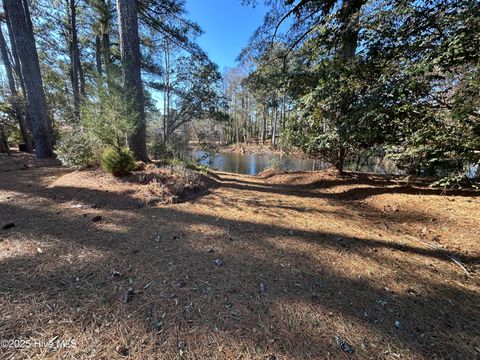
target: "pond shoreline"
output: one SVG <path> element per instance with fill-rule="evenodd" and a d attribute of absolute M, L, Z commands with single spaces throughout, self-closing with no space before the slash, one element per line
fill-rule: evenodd
<path fill-rule="evenodd" d="M 241 151 L 237 148 L 223 149 L 217 152 L 210 152 L 203 150 L 192 150 L 192 155 L 200 165 L 206 166 L 216 170 L 247 175 L 257 175 L 266 170 L 271 170 L 283 172 L 302 171 L 313 171 L 324 170 L 332 168 L 331 164 L 322 160 L 302 157 L 297 153 L 288 153 L 277 151 L 268 152 L 252 151 Z M 372 157 L 360 165 L 353 159 L 345 163 L 345 170 L 363 173 L 368 173 L 390 175 L 405 175 L 391 160 Z"/>
<path fill-rule="evenodd" d="M 293 157 L 297 157 L 303 159 L 312 159 L 304 154 L 298 150 L 288 150 L 279 148 L 275 149 L 268 143 L 264 144 L 258 144 L 252 143 L 250 144 L 243 143 L 239 144 L 221 145 L 215 148 L 216 145 L 213 146 L 217 152 L 221 153 L 225 152 L 232 153 L 251 154 L 266 155 L 288 155 Z M 189 143 L 189 147 L 193 150 L 200 150 L 204 151 L 200 144 L 194 143 Z"/>
<path fill-rule="evenodd" d="M 244 153 L 233 151 L 222 151 L 215 153 L 211 153 L 201 150 L 193 150 L 193 156 L 199 164 L 209 167 L 216 170 L 247 175 L 256 175 L 268 169 L 274 169 L 280 171 L 306 171 L 323 170 L 331 166 L 328 164 L 317 160 L 309 159 L 304 159 L 289 155 L 277 153 L 256 153 L 248 152 Z"/>

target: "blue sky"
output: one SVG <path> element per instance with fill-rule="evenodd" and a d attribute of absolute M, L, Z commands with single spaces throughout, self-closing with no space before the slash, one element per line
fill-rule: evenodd
<path fill-rule="evenodd" d="M 205 33 L 198 39 L 199 44 L 208 54 L 213 62 L 217 63 L 222 71 L 226 67 L 234 67 L 236 64 L 235 60 L 241 51 L 248 43 L 248 41 L 256 28 L 262 24 L 266 10 L 263 4 L 263 0 L 258 0 L 259 4 L 254 8 L 250 6 L 243 6 L 240 0 L 187 0 L 186 7 L 189 13 L 188 17 L 199 24 Z"/>

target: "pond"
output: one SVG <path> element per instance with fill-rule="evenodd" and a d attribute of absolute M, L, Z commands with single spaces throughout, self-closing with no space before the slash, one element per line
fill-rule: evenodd
<path fill-rule="evenodd" d="M 272 154 L 239 153 L 237 152 L 221 152 L 211 156 L 207 153 L 201 150 L 193 150 L 193 157 L 202 165 L 208 166 L 213 169 L 233 173 L 255 175 L 269 168 L 274 168 L 280 171 L 311 171 L 322 170 L 331 167 L 331 165 L 323 161 L 311 159 L 304 159 L 288 155 Z M 376 159 L 371 159 L 366 163 L 359 167 L 353 164 L 347 164 L 346 170 L 353 170 L 367 172 L 372 172 L 382 174 L 393 174 L 398 172 L 392 163 L 387 162 Z"/>

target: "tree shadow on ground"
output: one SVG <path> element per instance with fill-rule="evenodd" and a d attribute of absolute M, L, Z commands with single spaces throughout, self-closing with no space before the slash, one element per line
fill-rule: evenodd
<path fill-rule="evenodd" d="M 18 177 L 12 177 L 12 181 L 6 181 L 0 184 L 0 190 L 19 192 L 28 195 L 33 195 L 44 199 L 48 199 L 63 203 L 76 203 L 88 207 L 121 210 L 135 209 L 150 206 L 146 200 L 135 198 L 133 190 L 125 190 L 121 192 L 94 189 L 86 187 L 76 187 L 57 185 L 51 187 L 47 187 L 40 183 L 33 181 L 27 176 L 20 176 Z M 196 190 L 188 191 L 178 196 L 177 203 L 192 201 L 206 195 L 216 187 L 217 183 L 210 180 L 207 187 Z M 50 171 L 46 171 L 43 176 L 48 177 L 49 175 L 58 174 L 58 169 L 50 169 Z M 140 184 L 139 179 L 123 179 L 117 180 L 130 183 Z M 90 175 L 86 172 L 85 176 Z"/>
<path fill-rule="evenodd" d="M 439 188 L 432 188 L 428 186 L 429 184 L 421 181 L 417 182 L 407 183 L 403 181 L 396 181 L 389 178 L 378 175 L 362 174 L 352 174 L 350 175 L 338 176 L 334 178 L 326 178 L 319 180 L 300 184 L 290 183 L 280 183 L 230 178 L 225 175 L 219 177 L 224 186 L 237 189 L 265 192 L 275 194 L 283 194 L 301 197 L 310 197 L 341 200 L 364 200 L 370 197 L 383 194 L 429 195 L 446 196 L 478 197 L 480 194 L 477 190 L 459 189 L 450 190 Z M 326 190 L 339 186 L 348 186 L 350 185 L 363 185 L 363 186 L 346 190 L 341 192 L 322 192 Z M 263 180 L 274 177 L 272 176 L 266 178 L 262 177 L 258 178 Z"/>
<path fill-rule="evenodd" d="M 334 336 L 338 334 L 354 346 L 356 357 L 382 358 L 397 355 L 406 358 L 474 358 L 479 336 L 477 320 L 480 316 L 477 278 L 466 279 L 446 258 L 447 252 L 386 240 L 353 237 L 318 231 L 293 231 L 285 226 L 227 218 L 226 213 L 206 214 L 191 212 L 187 205 L 139 209 L 129 195 L 73 187 L 47 188 L 25 177 L 12 182 L 1 182 L 0 188 L 40 198 L 38 204 L 29 205 L 2 203 L 0 217 L 19 219 L 17 227 L 3 233 L 1 246 L 20 246 L 17 238 L 33 244 L 33 252 L 24 249 L 9 257 L 0 258 L 0 303 L 5 310 L 0 322 L 3 338 L 18 338 L 74 334 L 80 338 L 82 347 L 69 354 L 71 358 L 81 356 L 84 350 L 95 349 L 104 357 L 109 357 L 106 347 L 114 341 L 128 339 L 132 356 L 141 358 L 147 349 L 172 357 L 177 356 L 179 342 L 186 341 L 187 358 L 207 358 L 217 356 L 221 345 L 229 351 L 224 357 L 231 358 L 239 354 L 249 357 L 262 357 L 269 354 L 291 358 L 339 358 L 343 352 L 335 345 Z M 87 204 L 105 203 L 106 213 L 103 220 L 95 224 L 78 209 L 61 211 L 47 207 L 59 203 L 75 201 Z M 255 186 L 238 181 L 234 188 L 240 191 L 261 191 L 284 194 L 281 189 L 262 184 Z M 478 264 L 479 258 L 453 253 L 467 264 Z M 140 291 L 127 303 L 123 300 L 130 286 Z M 224 266 L 214 266 L 213 259 L 224 260 Z M 43 252 L 36 251 L 37 243 Z"/>
<path fill-rule="evenodd" d="M 13 235 L 55 243 L 41 254 L 26 254 L 0 260 L 0 288 L 7 315 L 0 322 L 6 338 L 24 337 L 28 334 L 41 334 L 65 318 L 72 321 L 66 329 L 93 333 L 98 326 L 103 329 L 92 346 L 101 346 L 128 329 L 135 336 L 147 336 L 148 342 L 165 344 L 157 349 L 165 354 L 178 354 L 178 341 L 186 340 L 188 357 L 212 357 L 219 348 L 205 348 L 207 342 L 216 337 L 239 348 L 295 358 L 339 357 L 341 352 L 332 339 L 337 333 L 355 346 L 357 356 L 379 358 L 397 353 L 407 358 L 456 357 L 473 359 L 478 338 L 479 294 L 464 286 L 453 286 L 453 282 L 441 282 L 439 276 L 430 277 L 430 270 L 420 272 L 414 259 L 442 259 L 442 252 L 368 239 L 349 238 L 335 234 L 308 231 L 289 236 L 288 229 L 276 225 L 233 220 L 218 216 L 190 213 L 187 208 L 172 207 L 132 210 L 115 215 L 128 230 L 118 233 L 91 222 L 80 222 L 69 215 L 45 210 L 2 205 L 1 214 L 13 213 L 21 219 L 36 219 L 15 229 Z M 354 276 L 333 264 L 349 259 L 363 258 L 367 263 L 395 266 L 402 274 L 398 284 L 403 292 L 387 290 L 378 277 Z M 323 260 L 298 248 L 288 248 L 290 239 L 330 251 Z M 93 253 L 100 251 L 100 258 L 78 256 L 73 263 L 63 261 L 65 254 L 79 248 Z M 143 290 L 126 303 L 121 300 L 129 286 Z M 217 235 L 207 236 L 196 228 L 199 224 L 218 230 Z M 141 356 L 142 345 L 134 342 L 131 346 L 132 356 Z M 36 311 L 36 317 L 25 322 L 20 317 Z M 422 289 L 408 289 L 410 282 L 422 283 Z M 153 327 L 160 318 L 163 322 L 161 334 Z M 115 329 L 102 328 L 107 322 L 118 322 Z M 214 258 L 223 258 L 224 266 L 213 265 Z M 153 219 L 147 229 L 140 219 Z M 226 226 L 233 232 L 233 241 L 227 237 Z M 412 254 L 409 258 L 397 257 L 404 252 Z M 114 269 L 120 271 L 119 279 L 111 274 Z M 373 252 L 376 247 L 387 251 Z M 53 319 L 53 325 L 47 324 L 48 319 Z M 264 282 L 264 292 L 258 286 Z"/>

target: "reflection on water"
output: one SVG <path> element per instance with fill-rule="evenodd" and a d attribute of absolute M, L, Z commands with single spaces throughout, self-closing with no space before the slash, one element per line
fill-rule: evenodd
<path fill-rule="evenodd" d="M 477 164 L 470 166 L 469 170 L 467 174 L 467 177 L 470 179 L 480 178 L 480 164 Z"/>
<path fill-rule="evenodd" d="M 192 155 L 202 164 L 214 169 L 227 172 L 251 175 L 255 175 L 269 168 L 274 168 L 281 171 L 313 171 L 325 169 L 332 165 L 318 160 L 308 159 L 303 159 L 285 155 L 273 154 L 262 154 L 227 152 L 216 153 L 213 157 L 209 156 L 206 152 L 199 150 L 195 150 Z M 353 170 L 367 172 L 372 172 L 382 174 L 392 174 L 399 173 L 393 163 L 387 162 L 372 158 L 365 163 L 358 166 L 355 164 L 347 164 L 346 170 Z"/>

